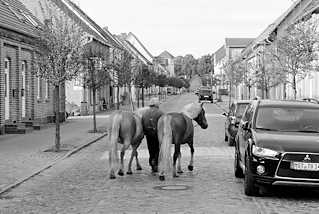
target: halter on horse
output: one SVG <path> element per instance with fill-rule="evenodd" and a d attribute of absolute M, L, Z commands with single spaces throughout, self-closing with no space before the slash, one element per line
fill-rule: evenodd
<path fill-rule="evenodd" d="M 158 139 L 160 144 L 159 163 L 159 176 L 160 180 L 165 180 L 165 174 L 171 167 L 171 153 L 170 148 L 171 144 L 175 144 L 175 149 L 173 157 L 173 177 L 179 177 L 176 173 L 176 162 L 178 158 L 177 172 L 182 173 L 181 165 L 180 161 L 181 157 L 180 146 L 182 144 L 188 144 L 190 148 L 191 152 L 191 157 L 190 162 L 188 168 L 191 172 L 193 169 L 193 156 L 194 152 L 193 141 L 194 126 L 193 125 L 192 120 L 196 121 L 201 128 L 206 129 L 208 126 L 207 121 L 205 115 L 205 111 L 203 107 L 203 103 L 193 103 L 186 105 L 181 113 L 171 113 L 165 114 L 159 118 L 158 125 Z"/>
<path fill-rule="evenodd" d="M 111 115 L 110 118 L 108 130 L 109 136 L 109 140 L 111 148 L 109 152 L 110 175 L 110 179 L 114 179 L 116 178 L 115 174 L 115 170 L 118 165 L 118 156 L 117 147 L 118 143 L 123 144 L 120 155 L 121 159 L 121 163 L 120 168 L 117 175 L 123 176 L 124 174 L 123 169 L 124 171 L 124 158 L 125 152 L 131 144 L 132 148 L 132 152 L 130 160 L 128 165 L 128 169 L 127 174 L 132 174 L 131 166 L 134 156 L 136 160 L 137 171 L 142 169 L 139 163 L 137 149 L 141 142 L 144 136 L 143 131 L 141 119 L 139 116 L 131 112 L 121 111 L 117 111 Z"/>

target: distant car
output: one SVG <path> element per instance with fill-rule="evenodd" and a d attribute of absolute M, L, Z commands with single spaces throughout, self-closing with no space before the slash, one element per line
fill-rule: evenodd
<path fill-rule="evenodd" d="M 218 92 L 219 95 L 223 95 L 228 96 L 228 90 L 226 89 L 219 89 Z"/>
<path fill-rule="evenodd" d="M 226 112 L 222 114 L 227 117 L 225 123 L 225 141 L 227 141 L 229 146 L 234 146 L 235 142 L 235 138 L 237 134 L 238 126 L 240 122 L 242 116 L 246 108 L 251 101 L 249 100 L 237 100 L 239 101 L 234 101 L 230 106 L 229 112 Z"/>
<path fill-rule="evenodd" d="M 212 104 L 213 102 L 213 92 L 211 88 L 210 87 L 202 86 L 204 87 L 200 87 L 198 94 L 199 98 L 199 101 L 206 100 L 211 102 Z"/>
<path fill-rule="evenodd" d="M 318 100 L 314 98 L 303 98 L 302 100 L 307 102 L 316 103 L 314 104 L 319 104 L 319 100 Z"/>
<path fill-rule="evenodd" d="M 258 195 L 260 186 L 298 186 L 319 187 L 319 181 L 319 106 L 316 104 L 297 101 L 261 100 L 254 100 L 247 107 L 240 123 L 236 139 L 235 150 L 234 171 L 235 177 L 244 177 L 244 190 L 245 194 L 251 196 Z"/>
<path fill-rule="evenodd" d="M 79 115 L 80 109 L 80 108 L 77 104 L 66 101 L 65 107 L 66 111 L 66 115 L 67 117 L 70 116 L 75 116 Z"/>
<path fill-rule="evenodd" d="M 80 108 L 76 108 L 78 109 L 73 109 L 71 112 L 71 116 L 80 116 Z"/>

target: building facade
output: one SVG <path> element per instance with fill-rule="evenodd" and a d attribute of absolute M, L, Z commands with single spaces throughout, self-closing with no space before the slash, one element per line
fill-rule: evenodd
<path fill-rule="evenodd" d="M 52 88 L 46 80 L 36 77 L 35 72 L 36 67 L 33 62 L 37 52 L 35 41 L 38 36 L 38 31 L 41 30 L 41 24 L 20 1 L 14 0 L 1 0 L 0 3 L 0 134 L 5 133 L 5 125 L 19 124 L 25 121 L 35 121 L 48 122 L 53 115 L 53 103 Z"/>
<path fill-rule="evenodd" d="M 167 51 L 163 51 L 159 56 L 155 57 L 155 61 L 167 70 L 169 74 L 169 76 L 174 77 L 175 75 L 175 69 L 174 56 Z"/>

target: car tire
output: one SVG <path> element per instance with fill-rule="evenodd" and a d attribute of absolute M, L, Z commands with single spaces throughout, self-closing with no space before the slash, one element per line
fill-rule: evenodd
<path fill-rule="evenodd" d="M 244 176 L 242 168 L 240 167 L 239 160 L 238 152 L 236 148 L 235 147 L 235 151 L 234 166 L 234 174 L 236 178 L 243 178 Z"/>
<path fill-rule="evenodd" d="M 247 155 L 246 154 L 245 160 L 245 164 L 246 168 L 244 178 L 244 191 L 247 196 L 258 196 L 259 192 L 259 188 L 255 185 L 255 178 L 252 176 L 250 166 L 250 161 Z"/>

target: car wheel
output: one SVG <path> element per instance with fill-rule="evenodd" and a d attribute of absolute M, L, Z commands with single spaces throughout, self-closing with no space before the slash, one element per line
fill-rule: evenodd
<path fill-rule="evenodd" d="M 244 191 L 247 196 L 258 196 L 259 190 L 260 189 L 256 186 L 255 185 L 255 180 L 251 173 L 250 165 L 250 161 L 247 155 L 246 156 L 245 160 L 246 171 L 245 169 L 244 184 Z"/>
<path fill-rule="evenodd" d="M 225 131 L 225 138 L 224 139 L 227 143 L 228 139 L 228 136 Z"/>
<path fill-rule="evenodd" d="M 234 174 L 236 178 L 243 178 L 244 176 L 242 168 L 240 166 L 239 161 L 239 157 L 237 149 L 235 147 L 235 151 L 234 166 Z"/>

